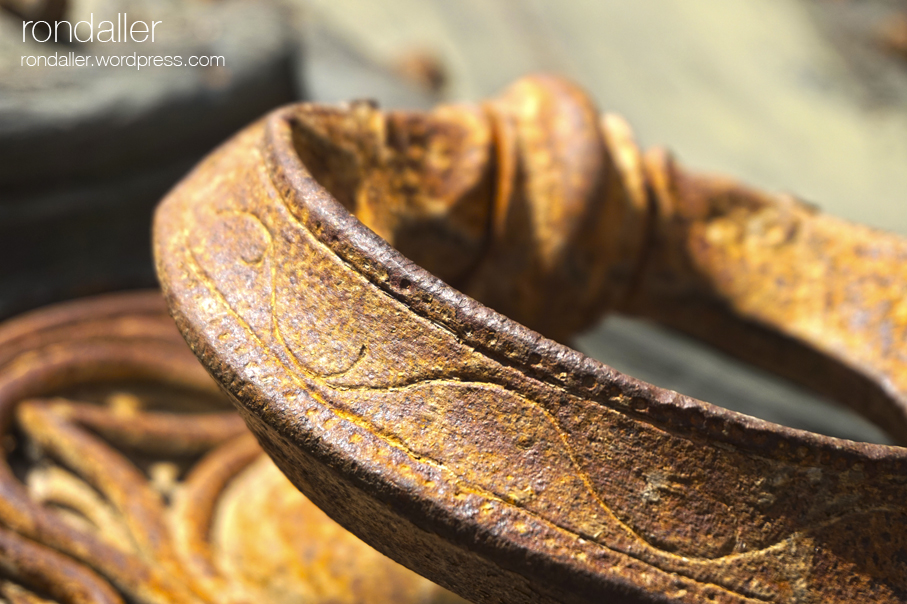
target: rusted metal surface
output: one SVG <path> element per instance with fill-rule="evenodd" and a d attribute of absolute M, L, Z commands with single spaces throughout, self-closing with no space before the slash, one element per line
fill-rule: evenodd
<path fill-rule="evenodd" d="M 106 603 L 304 602 L 453 603 L 459 599 L 377 553 L 334 523 L 306 499 L 274 467 L 179 336 L 158 292 L 112 296 L 54 307 L 0 326 L 0 424 L 5 451 L 0 471 L 0 596 L 11 602 Z"/>
<path fill-rule="evenodd" d="M 498 98 L 481 105 L 443 106 L 429 113 L 382 113 L 369 104 L 290 106 L 249 127 L 205 160 L 158 208 L 155 225 L 156 262 L 171 312 L 196 355 L 236 401 L 245 420 L 282 472 L 329 515 L 387 555 L 476 602 L 907 602 L 907 449 L 828 438 L 755 420 L 625 376 L 558 343 L 610 310 L 660 320 L 845 401 L 905 442 L 904 288 L 907 241 L 826 216 L 791 198 L 750 190 L 732 181 L 688 173 L 662 151 L 640 152 L 621 118 L 600 114 L 581 90 L 557 78 L 539 76 L 519 81 Z"/>

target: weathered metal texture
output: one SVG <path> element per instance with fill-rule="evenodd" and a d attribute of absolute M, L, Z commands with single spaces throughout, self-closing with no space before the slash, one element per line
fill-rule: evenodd
<path fill-rule="evenodd" d="M 652 244 L 638 289 L 622 310 L 656 319 L 701 338 L 729 352 L 799 382 L 849 406 L 886 430 L 898 442 L 907 443 L 907 239 L 825 215 L 788 195 L 772 195 L 753 190 L 726 179 L 696 175 L 682 170 L 664 151 L 654 150 L 646 158 L 647 177 L 657 208 Z"/>
<path fill-rule="evenodd" d="M 0 597 L 12 602 L 109 603 L 300 602 L 455 603 L 456 597 L 384 557 L 338 526 L 301 495 L 267 459 L 227 401 L 181 340 L 158 292 L 120 295 L 61 305 L 0 326 L 0 424 L 5 451 L 0 470 Z"/>
<path fill-rule="evenodd" d="M 246 129 L 204 161 L 158 208 L 154 233 L 158 271 L 172 313 L 194 352 L 235 400 L 246 421 L 282 472 L 330 516 L 394 559 L 476 602 L 907 602 L 907 449 L 831 439 L 756 420 L 625 376 L 518 323 L 562 339 L 610 309 L 662 319 L 825 391 L 833 390 L 904 441 L 903 370 L 903 239 L 825 217 L 793 199 L 754 192 L 731 182 L 688 174 L 657 150 L 643 157 L 620 118 L 599 115 L 580 90 L 556 78 L 534 76 L 482 106 L 446 106 L 429 113 L 381 113 L 369 105 L 287 107 Z M 497 313 L 466 294 L 491 302 Z"/>

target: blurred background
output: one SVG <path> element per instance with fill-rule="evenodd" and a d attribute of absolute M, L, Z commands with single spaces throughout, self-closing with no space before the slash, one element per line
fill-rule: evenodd
<path fill-rule="evenodd" d="M 525 73 L 548 70 L 573 78 L 595 97 L 601 109 L 625 115 L 643 147 L 666 144 L 689 168 L 728 174 L 766 189 L 792 192 L 836 215 L 907 235 L 907 0 L 347 0 L 0 0 L 0 317 L 53 301 L 108 290 L 154 285 L 149 233 L 151 212 L 157 200 L 207 151 L 270 108 L 293 100 L 336 101 L 371 97 L 387 108 L 427 108 L 439 102 L 484 99 Z M 657 327 L 613 317 L 575 341 L 578 348 L 623 371 L 668 388 L 779 423 L 858 440 L 886 443 L 886 436 L 865 421 L 770 376 L 757 372 Z M 155 44 L 83 44 L 22 42 L 22 19 L 106 19 L 124 11 L 131 19 L 163 20 Z M 226 68 L 25 68 L 21 56 L 73 52 L 89 54 L 222 55 Z"/>

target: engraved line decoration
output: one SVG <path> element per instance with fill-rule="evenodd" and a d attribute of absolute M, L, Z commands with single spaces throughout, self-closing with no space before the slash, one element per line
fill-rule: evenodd
<path fill-rule="evenodd" d="M 603 120 L 580 90 L 555 78 L 537 76 L 521 81 L 484 106 L 444 106 L 432 112 L 381 112 L 369 104 L 286 107 L 240 134 L 203 163 L 159 208 L 155 225 L 158 269 L 174 318 L 195 353 L 238 403 L 244 418 L 284 473 L 327 512 L 386 554 L 478 602 L 592 602 L 603 596 L 640 604 L 662 597 L 679 602 L 845 602 L 860 598 L 894 604 L 907 590 L 896 564 L 907 543 L 897 528 L 905 526 L 906 456 L 897 448 L 846 442 L 761 422 L 634 380 L 522 327 L 550 327 L 560 337 L 607 310 L 634 311 L 703 335 L 725 332 L 752 346 L 749 355 L 820 389 L 838 389 L 875 420 L 893 417 L 892 433 L 899 433 L 897 393 L 868 375 L 860 347 L 833 352 L 795 321 L 759 312 L 736 279 L 742 274 L 761 296 L 794 281 L 746 274 L 810 253 L 836 228 L 850 245 L 867 233 L 804 210 L 797 202 L 684 171 L 659 151 L 642 156 L 615 116 Z M 739 267 L 734 231 L 792 233 L 798 236 L 741 242 L 761 262 Z M 864 560 L 856 556 L 860 535 L 876 535 Z M 425 270 L 458 279 L 459 293 Z M 853 282 L 874 279 L 875 264 Z M 825 238 L 804 239 L 813 227 Z M 870 330 L 876 315 L 856 328 Z"/>
<path fill-rule="evenodd" d="M 360 353 L 350 364 L 349 369 L 332 374 L 320 374 L 307 367 L 294 355 L 281 334 L 277 319 L 278 289 L 276 285 L 276 263 L 267 257 L 273 254 L 274 236 L 260 216 L 250 213 L 269 234 L 269 248 L 259 265 L 268 264 L 271 288 L 272 334 L 284 353 L 275 357 L 290 375 L 300 373 L 305 377 L 333 390 L 341 391 L 386 392 L 402 392 L 430 384 L 449 386 L 455 388 L 480 385 L 502 390 L 541 410 L 557 434 L 575 470 L 590 493 L 614 522 L 630 536 L 649 547 L 649 556 L 623 551 L 598 540 L 596 535 L 581 534 L 555 522 L 556 527 L 577 537 L 596 541 L 599 545 L 639 559 L 664 571 L 687 573 L 689 579 L 727 589 L 725 585 L 704 580 L 691 568 L 681 569 L 664 563 L 664 559 L 674 559 L 683 563 L 700 562 L 765 555 L 810 532 L 839 522 L 849 515 L 886 511 L 899 512 L 897 508 L 881 506 L 858 510 L 801 529 L 773 544 L 759 550 L 730 554 L 713 559 L 684 556 L 661 550 L 646 540 L 618 517 L 592 487 L 588 476 L 577 461 L 576 453 L 572 451 L 567 436 L 547 410 L 523 395 L 492 382 L 428 379 L 383 386 L 343 386 L 332 384 L 330 378 L 341 377 L 363 360 L 367 346 L 363 345 Z M 444 470 L 469 489 L 484 497 L 492 497 L 508 505 L 523 506 L 501 495 L 465 481 L 442 462 L 416 453 L 398 438 L 393 437 L 360 415 L 345 413 L 306 386 L 304 381 L 297 384 L 344 419 L 354 422 L 382 438 L 392 446 L 404 451 L 416 461 L 429 463 Z M 192 253 L 190 244 L 186 242 L 186 248 L 189 252 L 193 268 L 212 293 L 255 339 L 260 347 L 273 350 L 256 337 L 252 329 L 230 305 L 211 277 L 206 273 Z M 334 251 L 313 237 L 303 224 L 296 221 L 297 226 L 309 239 L 312 244 L 341 261 Z M 756 597 L 751 594 L 739 594 L 760 601 L 773 601 Z M 370 286 L 383 294 L 379 288 L 369 282 Z M 394 304 L 402 304 L 397 300 L 390 298 Z M 618 409 L 610 407 L 611 411 L 619 413 Z"/>

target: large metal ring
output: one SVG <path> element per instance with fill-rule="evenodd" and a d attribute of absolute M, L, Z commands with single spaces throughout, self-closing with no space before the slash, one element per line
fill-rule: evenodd
<path fill-rule="evenodd" d="M 907 449 L 835 439 L 767 423 L 635 380 L 530 329 L 562 340 L 609 309 L 644 314 L 704 338 L 853 405 L 903 441 L 907 432 L 904 344 L 907 241 L 823 215 L 792 198 L 755 192 L 730 181 L 688 174 L 661 151 L 641 156 L 620 119 L 600 116 L 580 90 L 556 78 L 536 77 L 519 82 L 498 99 L 480 106 L 447 106 L 430 113 L 382 113 L 369 104 L 287 106 L 242 132 L 203 162 L 158 208 L 155 225 L 156 265 L 172 314 L 196 355 L 236 401 L 245 420 L 283 472 L 331 517 L 392 558 L 476 602 L 907 602 Z"/>

